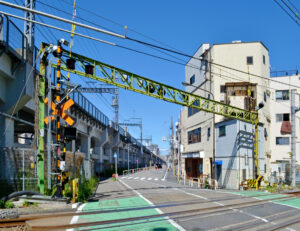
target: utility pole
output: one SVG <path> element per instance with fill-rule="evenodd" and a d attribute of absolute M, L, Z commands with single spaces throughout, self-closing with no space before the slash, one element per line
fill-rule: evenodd
<path fill-rule="evenodd" d="M 171 116 L 171 124 L 170 128 L 171 132 L 171 140 L 170 138 L 171 146 L 171 151 L 170 149 L 173 161 L 174 176 L 176 172 L 175 165 L 174 150 L 174 133 L 173 120 L 173 116 Z"/>
<path fill-rule="evenodd" d="M 115 158 L 115 174 L 118 174 L 117 169 L 119 154 L 119 145 L 120 139 L 119 122 L 119 90 L 117 87 L 115 90 L 115 97 L 114 95 L 112 106 L 114 107 L 115 111 L 115 124 L 117 132 L 117 156 Z M 117 77 L 116 80 L 117 82 Z"/>
<path fill-rule="evenodd" d="M 35 90 L 38 91 L 38 130 L 36 133 L 38 137 L 37 141 L 38 143 L 37 155 L 38 163 L 38 184 L 40 191 L 40 193 L 44 194 L 44 118 L 45 114 L 44 109 L 45 85 L 45 80 L 47 61 L 47 57 L 48 55 L 45 51 L 42 58 L 41 57 L 40 66 L 40 75 L 37 77 L 39 82 L 38 89 Z M 42 47 L 40 48 L 43 50 L 46 48 Z"/>
<path fill-rule="evenodd" d="M 34 45 L 34 40 L 35 24 L 29 21 L 25 20 L 24 25 L 24 33 L 27 39 L 28 44 L 30 49 L 33 49 Z M 25 0 L 25 7 L 31 10 L 33 10 L 35 9 L 36 1 L 37 0 Z M 25 11 L 25 18 L 29 20 L 35 20 L 35 14 L 31 12 L 27 11 Z"/>
<path fill-rule="evenodd" d="M 291 173 L 292 179 L 291 184 L 294 188 L 296 185 L 296 129 L 295 118 L 296 112 L 300 110 L 300 108 L 295 106 L 295 98 L 296 90 L 294 89 L 292 90 L 291 91 L 291 126 L 292 130 L 291 139 L 291 151 L 292 155 L 291 162 Z"/>

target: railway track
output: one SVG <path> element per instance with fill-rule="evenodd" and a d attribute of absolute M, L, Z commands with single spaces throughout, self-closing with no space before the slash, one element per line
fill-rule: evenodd
<path fill-rule="evenodd" d="M 142 217 L 138 217 L 122 219 L 114 220 L 92 222 L 88 222 L 73 224 L 69 224 L 57 225 L 53 226 L 34 225 L 28 228 L 32 230 L 46 230 L 74 228 L 87 226 L 104 225 L 110 225 L 118 223 L 122 223 L 130 221 L 141 221 L 156 218 L 166 219 L 163 217 L 168 217 L 178 219 L 184 214 L 189 214 L 190 217 L 193 214 L 199 215 L 205 213 L 223 212 L 227 212 L 233 209 L 238 209 L 265 204 L 271 202 L 267 200 L 257 200 L 255 201 L 251 201 L 240 203 L 235 203 L 222 206 L 217 206 L 181 211 L 154 215 Z M 69 217 L 76 216 L 97 214 L 106 213 L 121 212 L 137 210 L 143 210 L 148 209 L 169 207 L 186 205 L 198 203 L 207 203 L 228 200 L 234 200 L 234 197 L 221 198 L 213 199 L 206 201 L 193 200 L 191 201 L 181 203 L 176 202 L 170 203 L 161 203 L 154 206 L 147 206 L 136 208 L 127 208 L 115 210 L 97 210 L 85 212 L 68 211 L 60 212 L 61 213 L 54 212 L 41 214 L 29 215 L 24 215 L 18 218 L 0 220 L 0 228 L 14 227 L 21 226 L 25 226 L 29 221 L 42 219 L 53 218 Z M 282 198 L 276 199 L 282 201 L 297 197 L 300 197 L 300 192 L 292 192 L 290 193 L 284 193 L 288 195 Z M 299 221 L 294 219 L 293 222 L 299 223 L 300 219 L 299 216 Z M 259 197 L 261 196 L 253 196 L 251 197 L 245 197 L 248 198 Z M 277 194 L 267 194 L 270 195 L 279 195 Z"/>

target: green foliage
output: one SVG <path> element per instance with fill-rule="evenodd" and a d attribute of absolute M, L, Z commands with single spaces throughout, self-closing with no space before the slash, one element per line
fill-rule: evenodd
<path fill-rule="evenodd" d="M 23 205 L 23 207 L 28 207 L 32 204 L 26 200 L 24 200 Z"/>
<path fill-rule="evenodd" d="M 38 205 L 38 203 L 36 202 L 30 202 L 26 200 L 24 200 L 23 205 L 23 207 L 37 207 Z"/>
<path fill-rule="evenodd" d="M 112 181 L 116 181 L 116 178 L 112 177 Z"/>
<path fill-rule="evenodd" d="M 64 196 L 70 198 L 73 196 L 72 193 L 71 181 L 69 181 L 69 182 L 65 184 L 64 188 L 64 192 L 65 192 Z"/>
<path fill-rule="evenodd" d="M 78 200 L 79 202 L 83 202 L 87 200 L 93 193 L 98 183 L 98 178 L 96 177 L 94 177 L 81 183 L 79 187 L 78 196 Z"/>
<path fill-rule="evenodd" d="M 14 208 L 14 204 L 10 201 L 3 202 L 5 201 L 0 200 L 0 209 L 5 209 Z"/>

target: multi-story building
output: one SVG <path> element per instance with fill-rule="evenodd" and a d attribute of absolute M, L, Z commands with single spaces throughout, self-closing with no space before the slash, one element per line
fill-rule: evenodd
<path fill-rule="evenodd" d="M 294 86 L 299 86 L 300 81 L 299 76 L 297 71 L 293 71 L 287 72 L 283 72 L 271 72 L 272 79 L 277 81 L 271 81 L 270 84 L 271 93 L 270 106 L 271 121 L 270 140 L 272 149 L 271 156 L 271 170 L 274 180 L 282 179 L 284 182 L 285 180 L 289 181 L 290 179 L 291 147 L 291 123 L 290 125 L 291 117 L 291 90 L 296 89 L 298 95 L 300 92 L 299 88 L 292 87 Z M 295 130 L 296 132 L 296 159 L 298 165 L 300 161 L 300 116 L 296 114 L 295 122 L 296 126 Z M 299 108 L 299 95 L 295 96 L 295 106 Z M 300 179 L 296 180 L 300 181 Z"/>
<path fill-rule="evenodd" d="M 204 43 L 196 52 L 186 65 L 185 77 L 186 85 L 186 91 L 211 99 L 241 108 L 253 110 L 257 106 L 259 102 L 264 102 L 265 106 L 259 111 L 259 120 L 264 131 L 265 136 L 259 139 L 264 139 L 263 149 L 263 157 L 259 160 L 260 166 L 259 170 L 260 174 L 264 174 L 264 169 L 268 169 L 270 153 L 269 142 L 270 117 L 268 100 L 270 100 L 269 81 L 269 59 L 268 50 L 262 42 L 247 42 L 235 41 L 231 43 L 209 45 Z M 181 119 L 183 137 L 182 141 L 183 147 L 182 157 L 184 158 L 186 177 L 198 177 L 203 175 L 209 178 L 212 177 L 212 170 L 213 156 L 218 157 L 216 154 L 223 156 L 228 156 L 227 148 L 221 149 L 221 153 L 216 153 L 216 142 L 218 142 L 219 137 L 215 135 L 214 125 L 228 119 L 221 116 L 189 108 L 185 108 L 182 114 Z M 223 171 L 221 183 L 223 185 L 225 174 L 229 180 L 231 177 L 236 179 L 236 175 L 243 175 L 247 179 L 255 177 L 254 168 L 246 172 L 242 169 L 238 169 L 232 170 L 228 168 L 229 161 L 223 161 L 219 171 Z M 248 158 L 250 163 L 253 163 L 253 150 Z M 220 126 L 219 130 L 225 128 Z M 235 184 L 231 184 L 238 186 L 239 182 Z M 231 174 L 227 174 L 228 170 Z"/>

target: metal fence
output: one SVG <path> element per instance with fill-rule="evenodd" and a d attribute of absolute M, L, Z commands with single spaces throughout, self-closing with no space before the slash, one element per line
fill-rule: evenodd
<path fill-rule="evenodd" d="M 1 180 L 1 194 L 4 193 L 8 194 L 14 191 L 28 190 L 35 191 L 39 191 L 37 184 L 37 159 L 34 150 L 29 148 L 25 149 L 17 148 L 3 148 L 1 151 L 0 165 L 1 171 L 0 182 Z"/>
<path fill-rule="evenodd" d="M 283 71 L 271 71 L 270 74 L 271 77 L 276 77 L 285 76 L 289 76 L 298 75 L 298 70 L 285 70 Z"/>
<path fill-rule="evenodd" d="M 30 63 L 35 63 L 39 49 L 38 48 L 34 46 L 32 51 L 29 48 L 27 38 L 24 34 L 7 16 L 0 14 L 0 41 L 1 45 L 5 48 L 6 52 L 10 52 L 19 57 L 23 62 L 30 61 Z M 38 68 L 38 63 L 34 68 Z"/>

